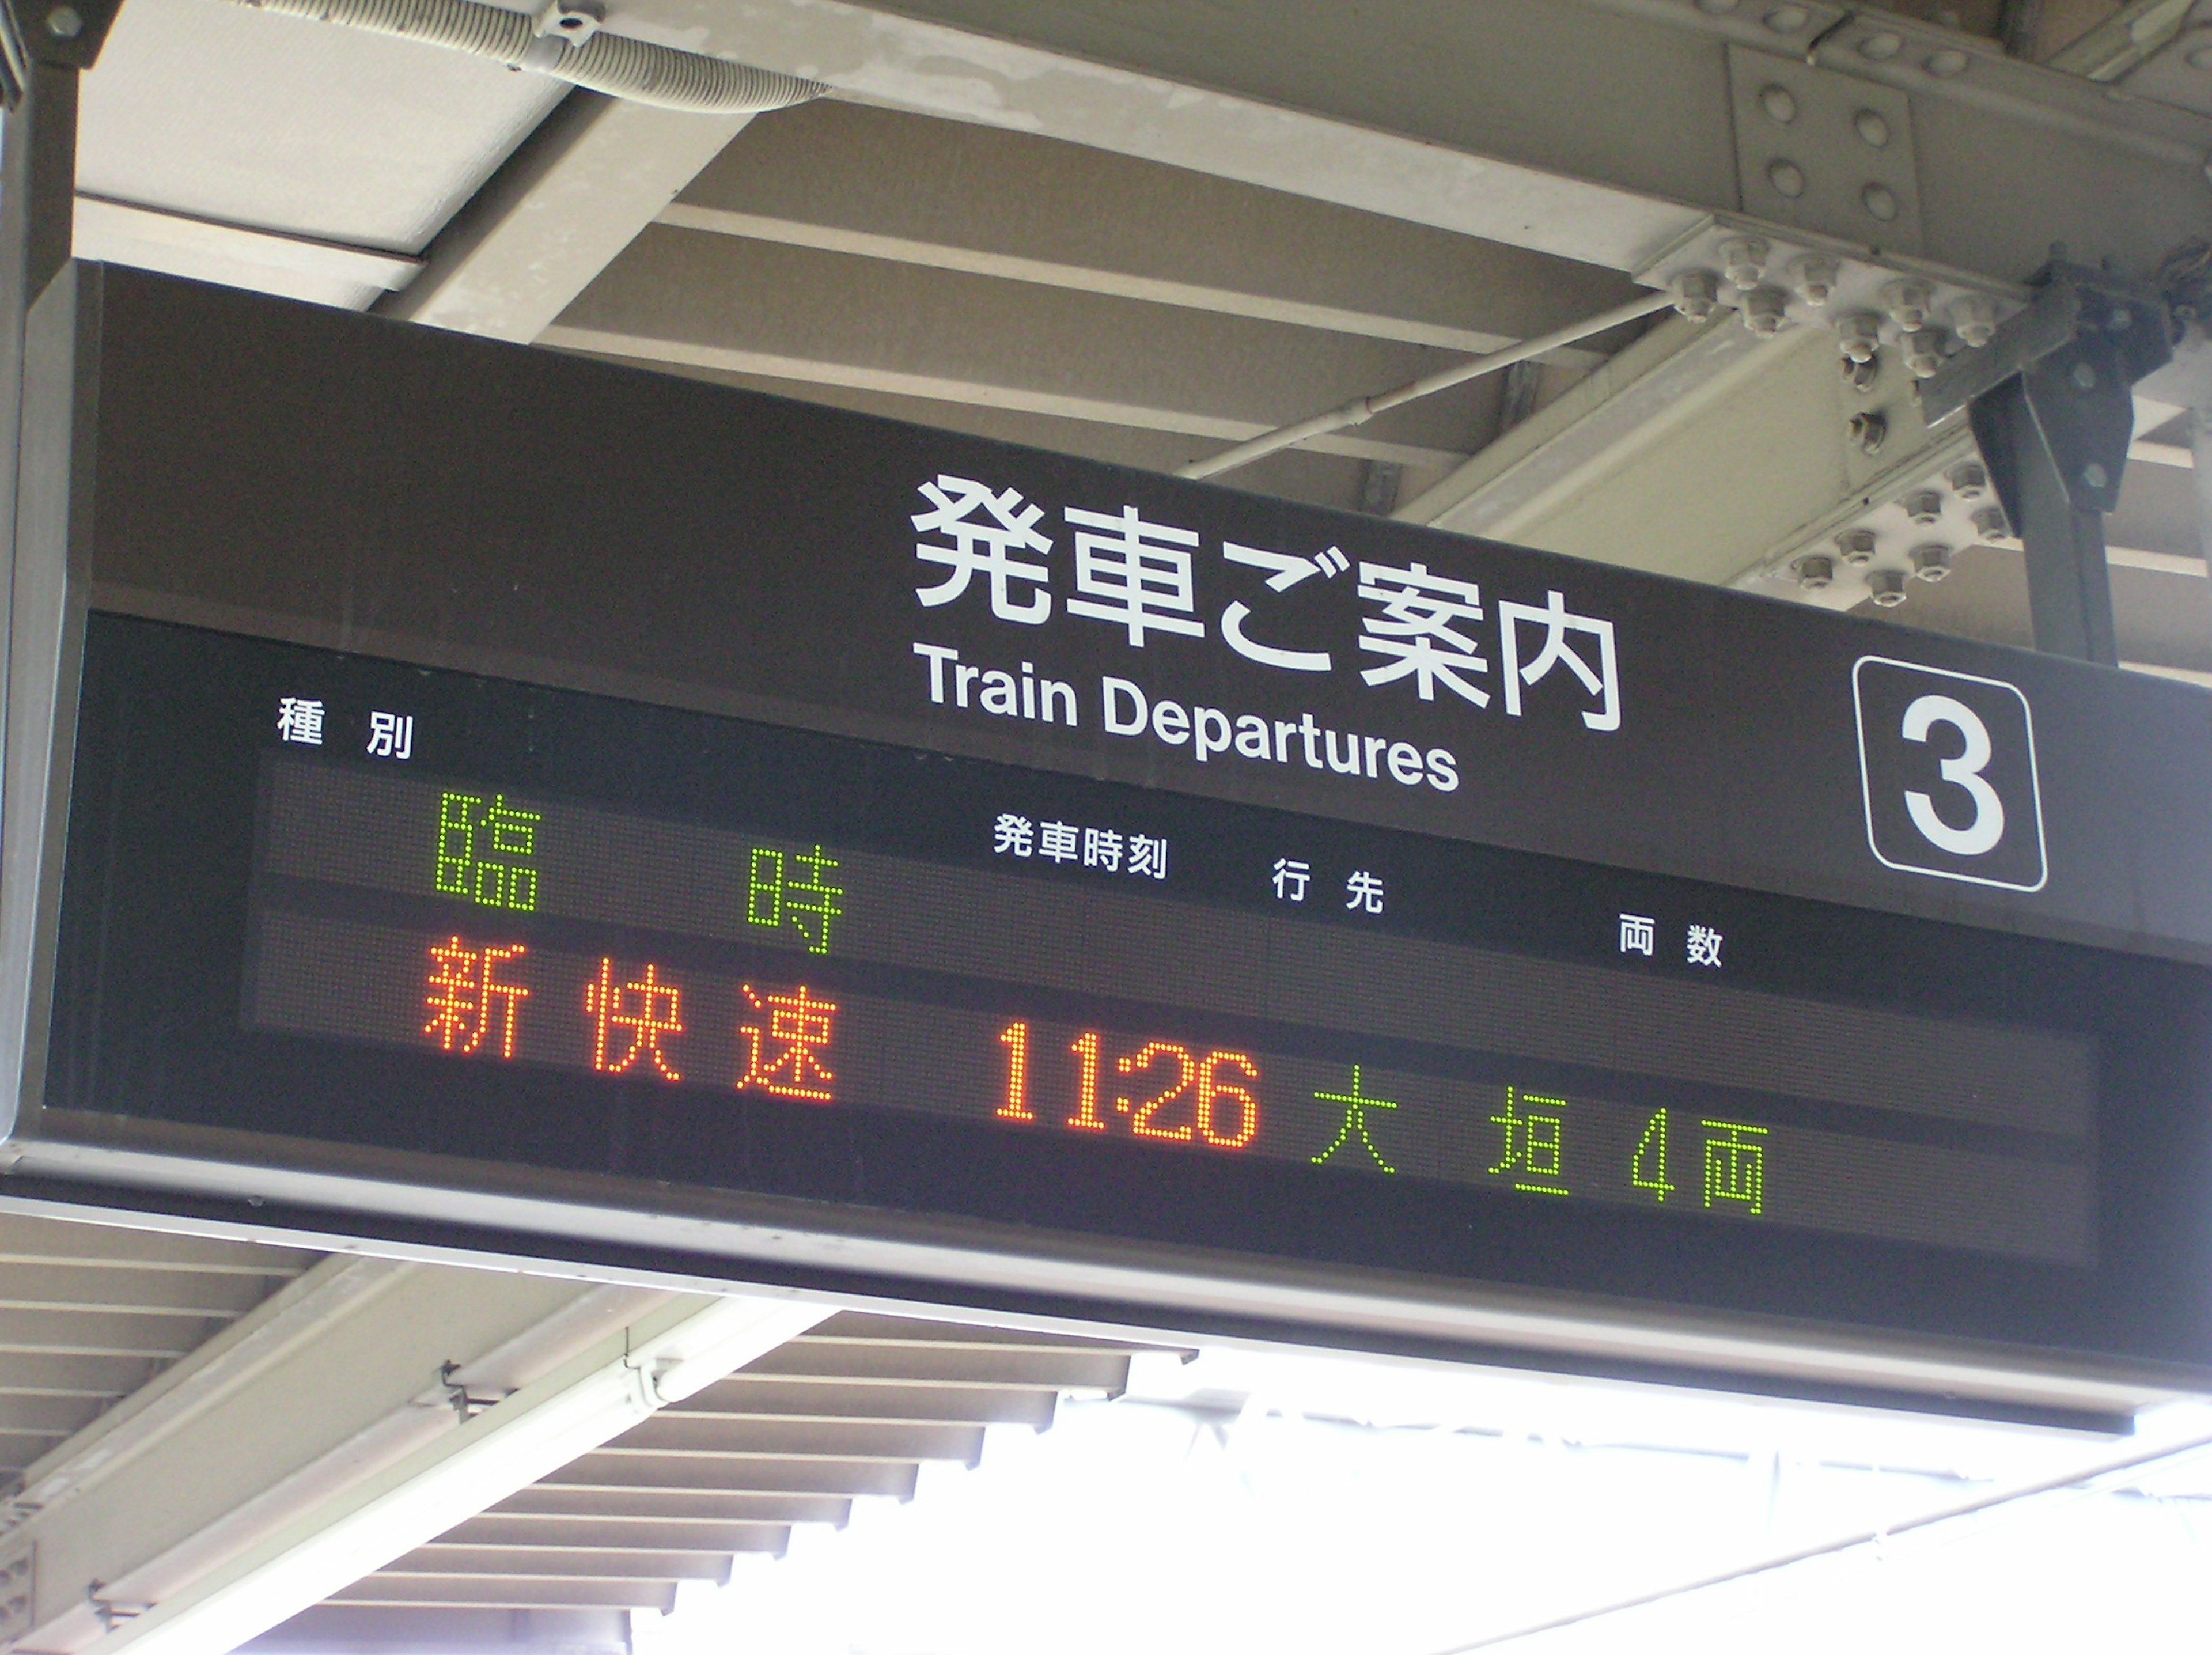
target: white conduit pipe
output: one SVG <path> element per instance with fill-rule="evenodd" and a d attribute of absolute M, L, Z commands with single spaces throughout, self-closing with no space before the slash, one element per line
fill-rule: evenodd
<path fill-rule="evenodd" d="M 532 69 L 604 94 L 670 110 L 722 114 L 760 113 L 801 103 L 823 94 L 828 88 L 811 81 L 600 31 L 576 43 L 543 31 L 531 16 L 472 0 L 236 0 L 263 11 L 325 21 L 454 49 L 518 69 Z"/>
<path fill-rule="evenodd" d="M 1654 293 L 1547 334 L 1439 371 L 1388 392 L 1354 399 L 1334 409 L 1255 437 L 1236 446 L 1180 467 L 1175 475 L 1193 479 L 1212 477 L 1322 435 L 1365 423 L 1376 415 L 1571 344 L 1674 305 L 1672 293 Z"/>

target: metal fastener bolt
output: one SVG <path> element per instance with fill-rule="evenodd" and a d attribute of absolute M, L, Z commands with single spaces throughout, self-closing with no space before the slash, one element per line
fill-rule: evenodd
<path fill-rule="evenodd" d="M 1989 489 L 1988 473 L 1983 464 L 1976 460 L 1965 460 L 1952 466 L 1946 475 L 1952 490 L 1961 500 L 1971 501 L 1980 498 Z"/>
<path fill-rule="evenodd" d="M 2013 532 L 2008 519 L 2001 506 L 1990 505 L 1976 512 L 1972 520 L 1978 535 L 1985 541 L 2002 540 L 2013 538 Z"/>
<path fill-rule="evenodd" d="M 1762 237 L 1734 237 L 1722 242 L 1717 250 L 1723 275 L 1728 282 L 1740 289 L 1747 289 L 1755 286 L 1763 279 L 1770 252 L 1769 244 Z"/>
<path fill-rule="evenodd" d="M 1674 307 L 1683 317 L 1702 322 L 1711 317 L 1717 305 L 1718 285 L 1717 277 L 1709 271 L 1695 270 L 1679 272 L 1670 283 L 1674 297 Z"/>
<path fill-rule="evenodd" d="M 1844 563 L 1855 567 L 1862 567 L 1870 562 L 1875 554 L 1877 541 L 1875 532 L 1869 529 L 1857 528 L 1839 532 L 1835 538 L 1841 556 Z"/>
<path fill-rule="evenodd" d="M 1880 344 L 1880 321 L 1873 315 L 1863 312 L 1838 319 L 1836 326 L 1839 347 L 1845 359 L 1855 363 L 1868 363 L 1875 360 Z"/>
<path fill-rule="evenodd" d="M 1902 36 L 1892 32 L 1883 31 L 1869 34 L 1859 42 L 1857 51 L 1862 57 L 1870 62 L 1885 62 L 1896 57 L 1903 46 Z"/>
<path fill-rule="evenodd" d="M 1784 329 L 1788 322 L 1786 307 L 1788 295 L 1779 289 L 1770 287 L 1755 287 L 1741 295 L 1741 318 L 1747 328 L 1759 337 L 1771 338 Z"/>
<path fill-rule="evenodd" d="M 1932 542 L 1913 546 L 1908 553 L 1912 575 L 1923 581 L 1932 583 L 1942 581 L 1952 570 L 1953 551 L 1948 545 Z"/>
<path fill-rule="evenodd" d="M 1953 329 L 1968 348 L 1980 349 L 1989 345 L 1996 326 L 1994 305 L 1983 295 L 1970 294 L 1960 296 L 1950 305 L 1948 315 Z"/>
<path fill-rule="evenodd" d="M 1826 553 L 1807 553 L 1795 559 L 1790 565 L 1790 570 L 1801 586 L 1808 590 L 1820 590 L 1831 585 L 1834 577 L 1834 561 Z"/>
<path fill-rule="evenodd" d="M 1807 186 L 1806 175 L 1801 167 L 1787 159 L 1778 159 L 1770 164 L 1766 174 L 1769 184 L 1778 193 L 1787 198 L 1795 199 L 1802 196 Z"/>
<path fill-rule="evenodd" d="M 1877 112 L 1869 108 L 1860 108 L 1852 116 L 1853 127 L 1858 137 L 1871 148 L 1885 149 L 1890 141 L 1891 129 L 1887 119 Z"/>
<path fill-rule="evenodd" d="M 58 38 L 66 40 L 76 38 L 83 31 L 84 21 L 77 9 L 64 3 L 50 9 L 46 17 L 46 26 L 49 33 Z"/>
<path fill-rule="evenodd" d="M 1943 512 L 1943 498 L 1940 492 L 1933 489 L 1923 489 L 1908 493 L 1900 502 L 1909 518 L 1917 526 L 1929 526 L 1940 521 Z"/>
<path fill-rule="evenodd" d="M 1769 84 L 1759 93 L 1759 101 L 1765 113 L 1778 125 L 1788 125 L 1796 120 L 1798 112 L 1797 100 L 1792 93 L 1780 84 Z"/>
<path fill-rule="evenodd" d="M 2099 382 L 2098 374 L 2093 364 L 2086 361 L 2076 362 L 2069 372 L 2069 377 L 2072 384 L 2079 390 L 2086 392 L 2095 389 Z"/>
<path fill-rule="evenodd" d="M 1790 266 L 1799 293 L 1808 305 L 1817 307 L 1824 306 L 1832 295 L 1840 274 L 1838 263 L 1835 259 L 1814 255 L 1800 258 Z"/>
<path fill-rule="evenodd" d="M 1941 329 L 1929 327 L 1915 330 L 1905 334 L 1901 341 L 1903 360 L 1908 371 L 1918 379 L 1929 379 L 1941 368 L 1946 358 L 1944 348 L 1946 336 Z"/>
<path fill-rule="evenodd" d="M 1855 446 L 1869 456 L 1877 453 L 1885 444 L 1888 430 L 1888 423 L 1885 416 L 1878 412 L 1867 411 L 1853 414 L 1848 424 L 1849 434 Z"/>
<path fill-rule="evenodd" d="M 2100 490 L 2106 487 L 2109 481 L 2109 474 L 2105 467 L 2100 463 L 2093 461 L 2085 465 L 2081 473 L 2081 480 L 2089 489 Z"/>
<path fill-rule="evenodd" d="M 1871 570 L 1866 576 L 1870 599 L 1878 607 L 1893 608 L 1904 603 L 1906 598 L 1905 577 L 1902 571 L 1893 569 Z"/>
<path fill-rule="evenodd" d="M 1862 204 L 1869 215 L 1879 222 L 1886 223 L 1893 222 L 1899 216 L 1900 205 L 1896 194 L 1888 186 L 1875 181 L 1865 186 L 1861 192 Z"/>

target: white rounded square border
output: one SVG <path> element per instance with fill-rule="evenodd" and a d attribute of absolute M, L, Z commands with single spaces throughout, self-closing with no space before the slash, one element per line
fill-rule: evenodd
<path fill-rule="evenodd" d="M 1863 816 L 1869 851 L 1881 865 L 1893 870 L 1991 887 L 2031 893 L 2041 891 L 2048 881 L 2048 849 L 2041 805 L 2032 706 L 2018 685 L 2005 681 L 1887 657 L 1868 655 L 1856 660 L 1852 671 L 1855 733 L 1859 755 Z M 1990 686 L 2008 691 L 2021 704 L 2027 733 L 2029 770 L 2038 841 L 2039 874 L 2035 883 L 2027 884 L 1982 877 L 1948 869 L 1893 861 L 1883 855 L 1876 843 L 1865 739 L 1865 715 L 1860 685 L 1860 672 L 1868 663 L 1888 666 L 1913 672 Z"/>

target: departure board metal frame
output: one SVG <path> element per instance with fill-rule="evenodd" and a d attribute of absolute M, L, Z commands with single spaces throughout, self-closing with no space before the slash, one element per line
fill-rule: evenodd
<path fill-rule="evenodd" d="M 2141 907 L 2194 866 L 2081 868 L 2095 834 L 2196 823 L 2212 734 L 2202 696 L 1746 599 L 717 390 L 196 289 L 89 270 L 58 283 L 33 332 L 54 465 L 27 499 L 9 661 L 9 820 L 0 928 L 19 1165 L 29 1172 L 390 1220 L 410 1214 L 560 1256 L 645 1244 L 723 1269 L 831 1270 L 995 1303 L 1019 1294 L 1296 1325 L 1997 1396 L 2191 1385 L 2212 1370 L 2212 1311 L 2197 1285 L 2212 1243 L 2212 999 L 2192 912 Z M 490 646 L 477 576 L 514 547 L 454 544 L 451 589 L 430 593 L 404 478 L 502 387 L 522 381 L 635 407 L 670 399 L 754 442 L 803 425 L 903 469 L 896 541 L 836 572 L 757 544 L 759 588 L 814 630 L 776 642 L 757 605 L 726 611 L 732 666 L 711 666 L 671 551 L 613 547 L 676 642 L 656 678 L 605 574 L 512 587 L 563 657 Z M 1694 781 L 1731 739 L 1687 674 L 1654 678 L 1690 624 L 1717 650 L 1733 622 L 1818 678 L 1824 726 L 1798 771 L 1735 778 L 1709 800 L 1723 849 L 1763 811 L 1843 810 L 1804 861 L 1769 845 L 1720 882 L 1690 807 L 1648 820 L 1670 731 Z M 353 459 L 342 553 L 300 511 L 325 485 L 231 443 L 258 392 L 225 389 L 209 431 L 154 423 L 153 386 L 209 388 L 206 334 L 237 351 L 255 332 L 274 366 L 344 362 L 382 407 L 434 362 L 457 403 Z M 1110 579 L 1065 587 L 1023 535 L 1180 556 L 1178 510 L 1205 575 L 1188 605 L 1050 629 L 1018 619 L 1109 608 Z M 977 495 L 980 475 L 1136 504 L 1038 528 L 1020 490 Z M 2141 776 L 2144 819 L 2098 825 L 2082 789 Z M 1261 602 L 1291 587 L 1369 617 L 1352 633 Z M 2080 732 L 2118 712 L 2140 720 L 2141 751 L 2084 752 Z M 845 633 L 795 593 L 803 577 L 856 594 Z M 1302 714 L 1238 688 L 1255 668 L 1298 678 Z M 963 511 L 1042 575 L 970 555 Z M 209 535 L 259 537 L 258 587 Z M 729 688 L 770 654 L 787 697 Z M 395 499 L 392 523 L 358 514 L 368 476 Z M 1745 711 L 1745 752 L 1765 763 L 1770 711 Z"/>

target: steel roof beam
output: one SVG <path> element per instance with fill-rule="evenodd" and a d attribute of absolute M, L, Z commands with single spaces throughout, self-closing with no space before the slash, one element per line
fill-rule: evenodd
<path fill-rule="evenodd" d="M 1391 218 L 1022 133 L 826 100 L 752 125 L 659 216 L 662 224 L 1474 354 L 1486 353 L 1622 302 L 1636 292 L 1619 274 Z M 1586 365 L 1601 358 L 1595 350 L 1562 350 L 1558 360 Z"/>
<path fill-rule="evenodd" d="M 645 0 L 641 18 L 704 27 L 708 46 L 909 109 L 1040 133 L 1626 271 L 1637 269 L 1706 213 L 1746 208 L 1729 80 L 1730 48 L 1799 64 L 1810 50 L 1821 72 L 1908 100 L 1921 214 L 1920 255 L 2004 282 L 2025 280 L 2061 239 L 2080 257 L 2112 256 L 2142 268 L 2199 229 L 2211 191 L 2203 173 L 2212 121 L 2186 110 L 2111 98 L 2104 87 L 2019 61 L 1954 32 L 1842 5 L 1749 6 L 1718 17 L 1685 0 L 1573 0 L 1470 8 L 1455 0 L 1400 0 L 1383 14 L 1319 0 L 1237 0 L 1195 10 L 1174 0 L 1135 0 L 1109 8 L 1035 5 L 1025 0 L 904 0 L 896 12 L 828 0 L 752 0 L 744 4 Z M 1898 245 L 1890 230 L 1872 224 L 1856 240 Z"/>
<path fill-rule="evenodd" d="M 1455 359 L 1427 348 L 949 271 L 656 225 L 541 337 L 542 344 L 640 361 L 868 390 L 1177 434 L 1193 438 L 1188 458 L 1380 386 L 1396 384 Z M 1480 386 L 1417 406 L 1317 446 L 1330 452 L 1439 469 L 1456 463 L 1495 398 Z"/>

